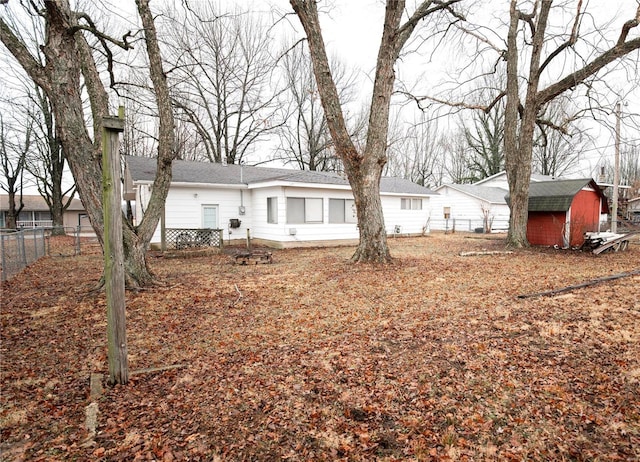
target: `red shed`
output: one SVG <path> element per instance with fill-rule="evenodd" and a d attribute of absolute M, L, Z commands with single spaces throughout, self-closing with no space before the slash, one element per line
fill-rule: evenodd
<path fill-rule="evenodd" d="M 585 232 L 598 232 L 601 213 L 608 213 L 608 204 L 606 198 L 593 179 L 583 179 L 557 180 L 531 183 L 529 192 L 527 238 L 532 245 L 543 245 L 565 247 L 569 246 L 573 247 L 583 245 Z"/>

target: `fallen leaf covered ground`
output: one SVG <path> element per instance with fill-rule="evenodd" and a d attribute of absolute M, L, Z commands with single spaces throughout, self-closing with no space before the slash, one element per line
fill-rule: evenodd
<path fill-rule="evenodd" d="M 149 257 L 159 285 L 127 296 L 127 328 L 130 369 L 135 372 L 127 386 L 106 387 L 100 399 L 96 435 L 90 439 L 85 426 L 85 407 L 90 403 L 89 378 L 92 373 L 107 374 L 105 297 L 102 292 L 92 292 L 101 275 L 101 256 L 96 252 L 75 257 L 45 257 L 2 285 L 1 336 L 0 456 L 3 461 L 34 460 L 208 460 L 351 460 L 640 460 L 640 275 L 635 275 L 553 296 L 521 299 L 517 296 L 553 289 L 640 268 L 640 245 L 636 242 L 625 252 L 600 254 L 534 248 L 507 254 L 460 256 L 460 251 L 504 250 L 504 240 L 459 234 L 434 234 L 426 237 L 390 239 L 394 263 L 386 266 L 348 264 L 353 248 L 274 250 L 273 264 L 235 266 L 229 253 L 188 258 Z"/>

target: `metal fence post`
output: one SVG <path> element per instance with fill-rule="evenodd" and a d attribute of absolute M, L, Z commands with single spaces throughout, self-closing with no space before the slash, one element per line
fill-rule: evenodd
<path fill-rule="evenodd" d="M 82 226 L 78 225 L 76 230 L 75 237 L 75 255 L 80 255 L 81 253 L 81 244 L 80 239 L 81 227 Z"/>
<path fill-rule="evenodd" d="M 42 242 L 41 240 L 42 256 L 46 255 L 45 254 L 45 238 L 46 234 L 44 228 L 42 231 Z"/>
<path fill-rule="evenodd" d="M 18 247 L 19 245 L 20 253 L 21 260 L 25 268 L 27 266 L 27 262 L 26 249 L 24 236 L 25 232 L 24 231 L 20 231 L 19 233 L 18 231 L 19 236 Z"/>
<path fill-rule="evenodd" d="M 2 281 L 6 281 L 7 279 L 7 264 L 6 257 L 5 238 L 5 234 L 0 234 L 0 248 L 1 252 L 2 274 Z"/>
<path fill-rule="evenodd" d="M 41 234 L 38 232 L 43 230 L 34 230 L 33 234 L 34 248 L 34 253 L 35 253 L 33 261 L 36 261 L 38 258 L 38 242 L 39 238 L 38 234 Z"/>

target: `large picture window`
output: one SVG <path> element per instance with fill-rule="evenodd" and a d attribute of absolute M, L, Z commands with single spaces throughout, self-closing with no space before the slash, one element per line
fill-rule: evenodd
<path fill-rule="evenodd" d="M 278 224 L 278 216 L 277 197 L 267 197 L 267 223 Z"/>
<path fill-rule="evenodd" d="M 404 210 L 422 210 L 422 199 L 402 198 L 401 199 L 401 209 Z"/>
<path fill-rule="evenodd" d="M 287 223 L 293 224 L 302 223 L 323 223 L 323 199 L 319 198 L 297 198 L 289 197 L 287 200 Z"/>
<path fill-rule="evenodd" d="M 357 223 L 357 218 L 354 199 L 329 199 L 329 223 Z"/>

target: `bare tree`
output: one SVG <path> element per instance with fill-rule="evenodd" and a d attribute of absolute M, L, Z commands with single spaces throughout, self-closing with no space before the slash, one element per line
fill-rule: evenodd
<path fill-rule="evenodd" d="M 462 122 L 462 129 L 470 149 L 470 156 L 468 160 L 473 182 L 489 177 L 504 170 L 504 152 L 503 148 L 504 140 L 504 104 L 497 103 L 488 112 L 480 111 L 474 111 L 471 122 Z M 467 128 L 470 124 L 474 128 Z"/>
<path fill-rule="evenodd" d="M 640 147 L 636 144 L 626 144 L 620 148 L 620 160 L 619 164 L 620 174 L 619 176 L 621 184 L 631 186 L 640 182 Z M 601 166 L 603 170 L 605 182 L 612 184 L 614 180 L 614 169 L 613 160 L 607 159 Z"/>
<path fill-rule="evenodd" d="M 533 149 L 537 129 L 544 126 L 546 135 L 551 128 L 566 133 L 568 120 L 552 121 L 545 119 L 542 112 L 548 103 L 564 93 L 571 91 L 573 100 L 583 96 L 592 109 L 602 106 L 603 94 L 612 92 L 607 84 L 605 73 L 613 69 L 628 70 L 627 77 L 632 80 L 636 77 L 633 70 L 638 60 L 612 65 L 640 47 L 640 38 L 629 38 L 630 33 L 640 24 L 640 4 L 633 15 L 615 33 L 616 37 L 609 36 L 613 29 L 610 24 L 596 23 L 600 15 L 593 13 L 594 4 L 589 5 L 581 0 L 559 3 L 551 25 L 549 21 L 553 0 L 518 1 L 511 0 L 507 34 L 505 46 L 495 45 L 485 32 L 487 27 L 456 24 L 457 29 L 476 44 L 468 46 L 474 52 L 466 66 L 467 73 L 490 60 L 479 58 L 486 53 L 497 53 L 497 60 L 478 74 L 455 79 L 457 91 L 463 90 L 472 99 L 473 90 L 467 92 L 465 83 L 479 76 L 483 79 L 487 72 L 498 73 L 504 70 L 506 77 L 505 87 L 495 89 L 491 103 L 472 101 L 455 101 L 450 93 L 442 97 L 426 96 L 418 97 L 406 92 L 424 110 L 424 100 L 434 104 L 443 104 L 459 110 L 463 108 L 479 110 L 489 113 L 502 100 L 505 108 L 504 139 L 505 168 L 509 182 L 511 215 L 508 237 L 509 244 L 515 247 L 527 246 L 526 232 L 528 215 L 528 196 L 533 157 Z M 500 27 L 489 30 L 494 37 L 500 35 Z M 584 96 L 580 91 L 585 88 Z"/>
<path fill-rule="evenodd" d="M 32 126 L 30 125 L 27 130 L 16 130 L 9 126 L 5 121 L 5 117 L 0 112 L 0 167 L 2 175 L 2 180 L 0 180 L 0 189 L 8 193 L 8 210 L 7 210 L 5 227 L 11 229 L 17 229 L 17 220 L 20 212 L 24 206 L 22 195 L 23 183 L 22 179 L 24 174 L 27 156 L 32 144 Z"/>
<path fill-rule="evenodd" d="M 434 187 L 441 184 L 445 175 L 445 161 L 446 145 L 442 136 L 437 135 L 438 131 L 437 125 L 428 119 L 422 114 L 420 118 L 407 127 L 403 125 L 392 131 L 388 151 L 389 160 L 385 170 L 385 175 L 402 177 L 410 180 L 415 183 L 428 187 Z"/>
<path fill-rule="evenodd" d="M 453 13 L 452 7 L 459 0 L 443 1 L 425 1 L 418 4 L 416 10 L 403 21 L 406 3 L 402 0 L 387 1 L 383 30 L 377 59 L 365 147 L 361 152 L 357 149 L 347 128 L 338 91 L 332 76 L 321 30 L 316 1 L 290 0 L 290 4 L 301 22 L 308 40 L 317 86 L 337 155 L 342 159 L 354 196 L 361 240 L 351 261 L 358 262 L 388 262 L 391 258 L 388 247 L 380 197 L 380 180 L 383 168 L 387 161 L 387 140 L 391 99 L 395 81 L 394 66 L 405 44 L 421 20 L 431 15 L 442 12 Z"/>
<path fill-rule="evenodd" d="M 453 183 L 464 184 L 473 182 L 473 174 L 469 168 L 469 147 L 463 131 L 459 130 L 448 134 L 443 138 L 442 142 L 445 153 L 444 159 L 445 165 L 445 172 L 448 179 Z"/>
<path fill-rule="evenodd" d="M 505 148 L 506 168 L 509 184 L 511 214 L 508 241 L 515 248 L 529 245 L 526 236 L 528 212 L 528 196 L 531 171 L 535 127 L 542 108 L 546 104 L 565 92 L 574 88 L 615 61 L 640 48 L 640 38 L 629 39 L 629 32 L 640 24 L 640 4 L 637 9 L 635 17 L 624 23 L 615 42 L 605 49 L 597 49 L 592 55 L 583 57 L 577 69 L 556 79 L 546 80 L 551 82 L 540 88 L 542 75 L 556 59 L 573 50 L 580 36 L 581 21 L 586 14 L 582 1 L 578 1 L 570 30 L 563 39 L 551 42 L 555 47 L 550 49 L 547 26 L 553 0 L 537 0 L 530 12 L 520 10 L 517 0 L 511 0 L 509 27 L 505 57 L 507 65 L 505 128 Z M 520 87 L 519 60 L 522 55 L 518 41 L 518 34 L 521 24 L 525 25 L 527 36 L 526 42 L 532 49 L 526 55 L 527 69 L 526 87 L 521 94 Z"/>
<path fill-rule="evenodd" d="M 301 42 L 296 46 L 284 52 L 281 61 L 281 67 L 286 85 L 286 90 L 283 94 L 283 104 L 289 106 L 287 122 L 279 129 L 279 145 L 276 150 L 274 158 L 293 165 L 302 170 L 334 171 L 341 170 L 340 160 L 336 156 L 313 73 L 312 63 L 305 43 Z M 333 57 L 330 64 L 342 105 L 352 102 L 354 98 L 354 73 L 349 74 L 343 64 Z"/>
<path fill-rule="evenodd" d="M 54 234 L 63 233 L 63 213 L 70 205 L 75 189 L 74 184 L 67 188 L 63 187 L 63 176 L 66 160 L 56 132 L 52 106 L 45 93 L 32 82 L 7 53 L 6 59 L 7 65 L 1 70 L 8 81 L 10 99 L 8 103 L 15 111 L 19 111 L 20 115 L 12 125 L 13 131 L 21 132 L 23 137 L 31 137 L 31 148 L 27 154 L 24 167 L 34 181 L 37 189 L 47 204 L 51 214 Z M 34 58 L 38 60 L 40 64 L 44 64 L 44 56 L 38 46 L 44 39 L 43 23 L 37 20 L 26 21 L 25 27 L 21 28 L 22 40 L 32 50 Z"/>
<path fill-rule="evenodd" d="M 209 2 L 191 4 L 184 1 L 183 8 L 170 8 L 164 16 L 171 19 L 165 22 L 165 39 L 169 44 L 167 58 L 171 71 L 174 103 L 178 109 L 179 116 L 193 126 L 200 139 L 198 157 L 214 162 L 240 163 L 246 160 L 255 144 L 280 126 L 284 119 L 277 97 L 282 89 L 272 77 L 277 65 L 270 48 L 269 31 L 265 25 L 249 13 L 238 11 L 223 13 Z"/>
<path fill-rule="evenodd" d="M 116 39 L 99 30 L 89 15 L 72 10 L 67 0 L 54 0 L 41 3 L 33 2 L 23 3 L 27 17 L 45 21 L 46 41 L 39 46 L 46 59 L 42 65 L 20 35 L 19 21 L 11 23 L 3 16 L 0 20 L 0 40 L 30 77 L 44 92 L 51 102 L 59 138 L 73 174 L 79 193 L 93 227 L 101 243 L 104 233 L 101 198 L 102 186 L 100 138 L 91 134 L 101 134 L 101 119 L 109 113 L 109 99 L 86 35 L 96 38 L 105 56 L 111 57 L 110 44 L 129 50 L 129 34 L 124 34 L 123 39 Z M 166 77 L 163 71 L 155 29 L 147 0 L 138 0 L 136 4 L 143 23 L 150 70 L 160 115 L 157 172 L 146 213 L 137 227 L 125 226 L 123 231 L 127 285 L 142 286 L 153 281 L 146 259 L 146 249 L 159 220 L 171 179 L 171 163 L 174 155 L 173 120 Z M 91 114 L 85 114 L 82 95 L 85 88 L 91 104 Z M 107 62 L 108 77 L 113 79 L 113 60 Z M 93 120 L 93 130 L 88 130 L 85 118 Z"/>
<path fill-rule="evenodd" d="M 638 184 L 640 181 L 640 146 L 637 144 L 629 144 L 631 145 L 626 145 L 621 149 L 620 170 L 620 177 L 626 184 L 631 185 Z"/>
<path fill-rule="evenodd" d="M 577 117 L 568 115 L 566 108 L 567 102 L 560 99 L 552 101 L 541 110 L 539 120 L 544 120 L 550 122 L 546 124 L 538 123 L 533 149 L 533 170 L 541 174 L 556 177 L 567 174 L 577 167 L 582 152 L 585 148 L 588 137 L 578 121 L 568 122 Z M 565 125 L 559 129 L 561 124 Z"/>
<path fill-rule="evenodd" d="M 33 89 L 27 89 L 28 97 L 32 104 L 27 116 L 32 121 L 34 129 L 34 152 L 29 156 L 26 168 L 35 179 L 39 193 L 44 199 L 51 213 L 53 229 L 52 234 L 65 234 L 63 218 L 64 211 L 68 209 L 75 193 L 75 183 L 66 188 L 63 184 L 63 177 L 66 164 L 66 156 L 56 130 L 52 104 L 46 94 L 35 85 Z"/>

